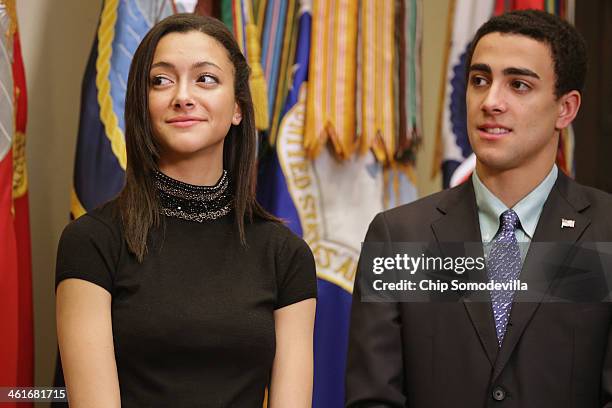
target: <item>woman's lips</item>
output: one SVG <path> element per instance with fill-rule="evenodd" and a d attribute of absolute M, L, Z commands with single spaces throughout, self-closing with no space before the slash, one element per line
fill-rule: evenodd
<path fill-rule="evenodd" d="M 180 128 L 187 128 L 197 124 L 203 122 L 203 120 L 193 119 L 189 119 L 185 120 L 179 120 L 166 122 L 172 126 Z"/>

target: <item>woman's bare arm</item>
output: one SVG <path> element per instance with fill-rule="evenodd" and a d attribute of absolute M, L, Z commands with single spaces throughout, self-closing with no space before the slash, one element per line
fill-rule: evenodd
<path fill-rule="evenodd" d="M 113 342 L 111 314 L 111 296 L 109 292 L 97 285 L 81 279 L 66 279 L 59 284 L 56 293 L 56 315 L 58 340 L 70 408 L 109 408 L 120 407 L 120 394 Z"/>
<path fill-rule="evenodd" d="M 313 335 L 316 299 L 307 299 L 279 309 L 274 312 L 276 335 L 276 352 L 272 369 L 269 398 L 269 408 L 275 408 L 289 407 L 296 408 L 310 408 L 312 404 L 313 370 Z"/>

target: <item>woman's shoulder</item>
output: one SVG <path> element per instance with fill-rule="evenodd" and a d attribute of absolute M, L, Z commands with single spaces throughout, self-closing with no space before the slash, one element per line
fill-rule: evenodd
<path fill-rule="evenodd" d="M 77 218 L 69 223 L 65 228 L 62 237 L 71 236 L 78 238 L 81 237 L 97 237 L 101 238 L 110 236 L 118 240 L 121 234 L 121 222 L 116 201 L 113 200 L 103 204 Z"/>
<path fill-rule="evenodd" d="M 56 286 L 62 281 L 69 278 L 76 278 L 89 281 L 102 287 L 112 293 L 115 273 L 122 253 L 123 243 L 120 233 L 120 226 L 119 219 L 114 210 L 114 204 L 111 202 L 103 205 L 83 215 L 69 223 L 65 228 L 59 241 L 56 262 Z"/>
<path fill-rule="evenodd" d="M 264 249 L 260 253 L 271 253 L 274 257 L 273 261 L 278 291 L 275 310 L 306 299 L 317 297 L 316 269 L 314 256 L 307 243 L 283 223 L 270 220 L 259 220 L 250 225 L 258 233 L 250 236 L 256 240 L 259 249 Z"/>
<path fill-rule="evenodd" d="M 255 240 L 265 240 L 270 244 L 275 243 L 282 246 L 288 246 L 292 247 L 307 246 L 303 239 L 294 232 L 288 225 L 281 221 L 268 220 L 260 218 L 256 218 L 249 226 L 251 233 Z"/>
<path fill-rule="evenodd" d="M 273 256 L 275 260 L 275 264 L 282 270 L 292 269 L 298 264 L 305 269 L 314 271 L 314 256 L 308 244 L 298 235 L 283 222 L 268 220 L 259 220 L 251 224 L 251 232 L 248 236 L 246 244 L 255 243 L 255 250 L 261 253 L 267 253 Z"/>

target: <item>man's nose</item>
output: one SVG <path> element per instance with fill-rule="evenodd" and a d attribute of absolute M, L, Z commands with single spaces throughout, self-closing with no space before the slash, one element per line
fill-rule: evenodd
<path fill-rule="evenodd" d="M 501 84 L 495 84 L 495 83 L 490 86 L 482 103 L 481 108 L 485 113 L 493 115 L 505 112 L 507 108 L 504 91 Z"/>

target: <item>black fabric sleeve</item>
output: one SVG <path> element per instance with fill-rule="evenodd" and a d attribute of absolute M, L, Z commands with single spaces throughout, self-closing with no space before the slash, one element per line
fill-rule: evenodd
<path fill-rule="evenodd" d="M 70 278 L 82 279 L 93 283 L 105 289 L 112 294 L 114 277 L 120 250 L 120 239 L 111 226 L 99 219 L 86 214 L 68 225 L 64 230 L 59 242 L 56 266 L 56 287 L 63 280 Z"/>
<path fill-rule="evenodd" d="M 276 309 L 310 298 L 316 298 L 317 293 L 316 270 L 314 258 L 309 247 L 302 239 L 292 235 L 287 238 L 278 256 L 277 263 L 278 267 L 277 274 L 277 286 L 278 290 L 277 295 Z"/>

